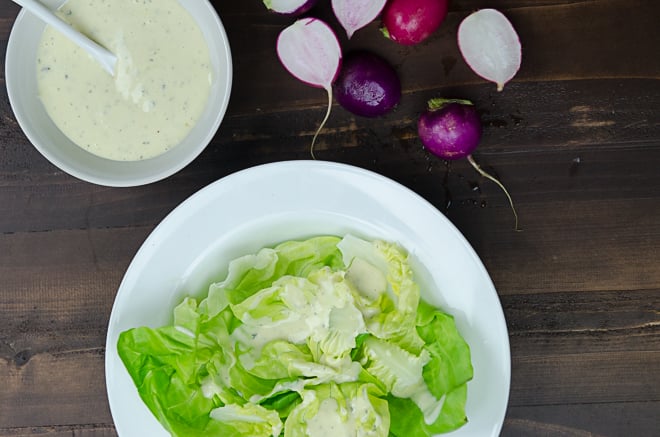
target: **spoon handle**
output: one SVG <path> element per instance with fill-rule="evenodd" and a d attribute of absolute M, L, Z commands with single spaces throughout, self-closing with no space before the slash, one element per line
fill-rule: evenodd
<path fill-rule="evenodd" d="M 40 19 L 60 32 L 88 53 L 101 64 L 101 65 L 110 75 L 114 75 L 114 69 L 116 61 L 116 56 L 108 50 L 81 33 L 77 31 L 67 23 L 62 20 L 48 8 L 37 0 L 12 0 L 17 4 L 29 11 Z"/>

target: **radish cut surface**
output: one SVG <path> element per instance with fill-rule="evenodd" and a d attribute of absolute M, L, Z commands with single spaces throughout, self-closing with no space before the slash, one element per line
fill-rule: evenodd
<path fill-rule="evenodd" d="M 337 19 L 345 30 L 349 39 L 351 38 L 354 32 L 364 27 L 376 19 L 383 9 L 387 0 L 331 0 L 332 8 Z"/>
<path fill-rule="evenodd" d="M 496 83 L 498 91 L 502 90 L 505 84 L 515 76 L 521 66 L 522 52 L 521 45 L 518 35 L 509 20 L 500 12 L 494 9 L 482 9 L 466 17 L 459 26 L 458 33 L 458 44 L 461 53 L 466 62 L 475 73 L 485 79 Z"/>
<path fill-rule="evenodd" d="M 328 95 L 328 106 L 325 117 L 314 135 L 310 148 L 310 153 L 314 159 L 314 144 L 319 133 L 329 117 L 332 105 L 332 86 L 339 72 L 342 58 L 342 51 L 335 33 L 324 21 L 314 18 L 304 18 L 298 20 L 281 32 L 277 41 L 277 54 L 284 67 L 297 79 L 312 86 L 325 89 Z"/>
<path fill-rule="evenodd" d="M 298 20 L 280 33 L 277 42 L 277 54 L 284 67 L 296 78 L 312 86 L 331 90 L 332 84 L 338 73 L 342 55 L 341 48 L 334 32 L 324 21 L 314 18 L 304 18 Z"/>

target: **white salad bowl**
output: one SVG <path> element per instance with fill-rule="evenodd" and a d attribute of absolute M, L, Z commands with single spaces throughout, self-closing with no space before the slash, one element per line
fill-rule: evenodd
<path fill-rule="evenodd" d="M 118 161 L 106 159 L 88 152 L 75 144 L 58 129 L 49 116 L 38 96 L 36 54 L 45 24 L 30 13 L 24 10 L 19 13 L 13 26 L 8 43 L 5 68 L 6 84 L 10 103 L 17 121 L 28 139 L 41 154 L 53 164 L 65 172 L 82 180 L 101 185 L 121 187 L 143 185 L 163 179 L 179 171 L 192 161 L 205 149 L 216 133 L 225 114 L 231 91 L 233 69 L 229 43 L 222 23 L 211 3 L 206 0 L 179 0 L 180 4 L 188 11 L 198 25 L 208 45 L 213 76 L 213 80 L 205 110 L 194 127 L 180 143 L 166 152 L 153 158 L 137 161 Z M 61 0 L 43 0 L 44 5 L 56 10 L 65 1 Z"/>
<path fill-rule="evenodd" d="M 143 402 L 118 354 L 117 343 L 120 332 L 140 326 L 158 327 L 172 323 L 172 310 L 186 295 L 203 296 L 210 283 L 224 279 L 229 261 L 283 241 L 322 235 L 342 236 L 352 234 L 365 239 L 381 239 L 397 243 L 409 252 L 415 277 L 420 286 L 422 298 L 454 316 L 457 327 L 471 348 L 474 377 L 468 384 L 467 412 L 468 424 L 446 435 L 457 437 L 499 435 L 507 407 L 510 381 L 510 354 L 507 328 L 498 295 L 486 270 L 471 246 L 447 218 L 425 200 L 410 190 L 381 175 L 351 166 L 317 161 L 291 161 L 264 165 L 237 172 L 206 187 L 181 204 L 160 223 L 137 252 L 120 285 L 109 321 L 106 348 L 106 382 L 111 411 L 118 433 L 123 437 L 168 435 Z"/>

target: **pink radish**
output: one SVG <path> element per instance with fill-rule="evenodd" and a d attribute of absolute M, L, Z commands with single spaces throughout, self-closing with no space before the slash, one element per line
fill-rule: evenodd
<path fill-rule="evenodd" d="M 514 77 L 520 68 L 522 55 L 519 37 L 509 20 L 500 12 L 494 9 L 482 9 L 466 17 L 459 26 L 458 33 L 458 43 L 462 56 L 473 71 L 478 75 L 497 84 L 497 90 L 502 91 L 504 85 Z"/>
<path fill-rule="evenodd" d="M 294 77 L 307 84 L 316 87 L 326 89 L 328 96 L 328 105 L 326 115 L 314 135 L 309 151 L 314 159 L 314 144 L 319 133 L 328 119 L 331 111 L 332 103 L 332 85 L 339 74 L 342 56 L 341 47 L 333 30 L 322 20 L 314 18 L 301 18 L 279 33 L 277 44 L 277 53 L 282 64 Z"/>
<path fill-rule="evenodd" d="M 447 15 L 448 9 L 448 0 L 389 0 L 382 12 L 382 31 L 384 35 L 393 41 L 405 45 L 414 45 L 419 43 L 428 38 L 432 33 L 436 31 Z"/>
<path fill-rule="evenodd" d="M 519 230 L 518 225 L 518 217 L 511 197 L 504 185 L 496 178 L 482 169 L 474 159 L 471 153 L 478 147 L 482 133 L 482 127 L 479 115 L 471 101 L 458 99 L 446 99 L 438 98 L 429 100 L 427 110 L 421 114 L 418 123 L 418 135 L 424 147 L 432 153 L 443 159 L 454 160 L 466 158 L 470 164 L 479 174 L 493 182 L 503 190 L 508 200 L 515 219 L 515 230 Z"/>
<path fill-rule="evenodd" d="M 349 39 L 351 38 L 354 32 L 364 27 L 374 20 L 381 12 L 386 4 L 386 0 L 331 0 L 332 8 L 337 19 L 345 30 Z"/>
<path fill-rule="evenodd" d="M 301 15 L 311 9 L 317 2 L 317 0 L 263 0 L 264 5 L 271 11 L 282 15 L 293 16 Z"/>

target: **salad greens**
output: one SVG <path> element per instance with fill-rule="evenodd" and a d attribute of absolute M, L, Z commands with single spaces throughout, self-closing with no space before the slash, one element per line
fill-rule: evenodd
<path fill-rule="evenodd" d="M 422 301 L 405 252 L 395 244 L 382 241 L 366 241 L 350 235 L 345 237 L 321 236 L 302 241 L 289 241 L 231 261 L 225 281 L 211 284 L 205 298 L 186 297 L 174 310 L 173 324 L 155 329 L 140 326 L 121 333 L 116 347 L 145 404 L 173 436 L 276 436 L 294 437 L 335 435 L 358 436 L 428 436 L 453 430 L 468 422 L 465 411 L 467 383 L 473 376 L 469 347 L 456 328 L 453 317 Z"/>

